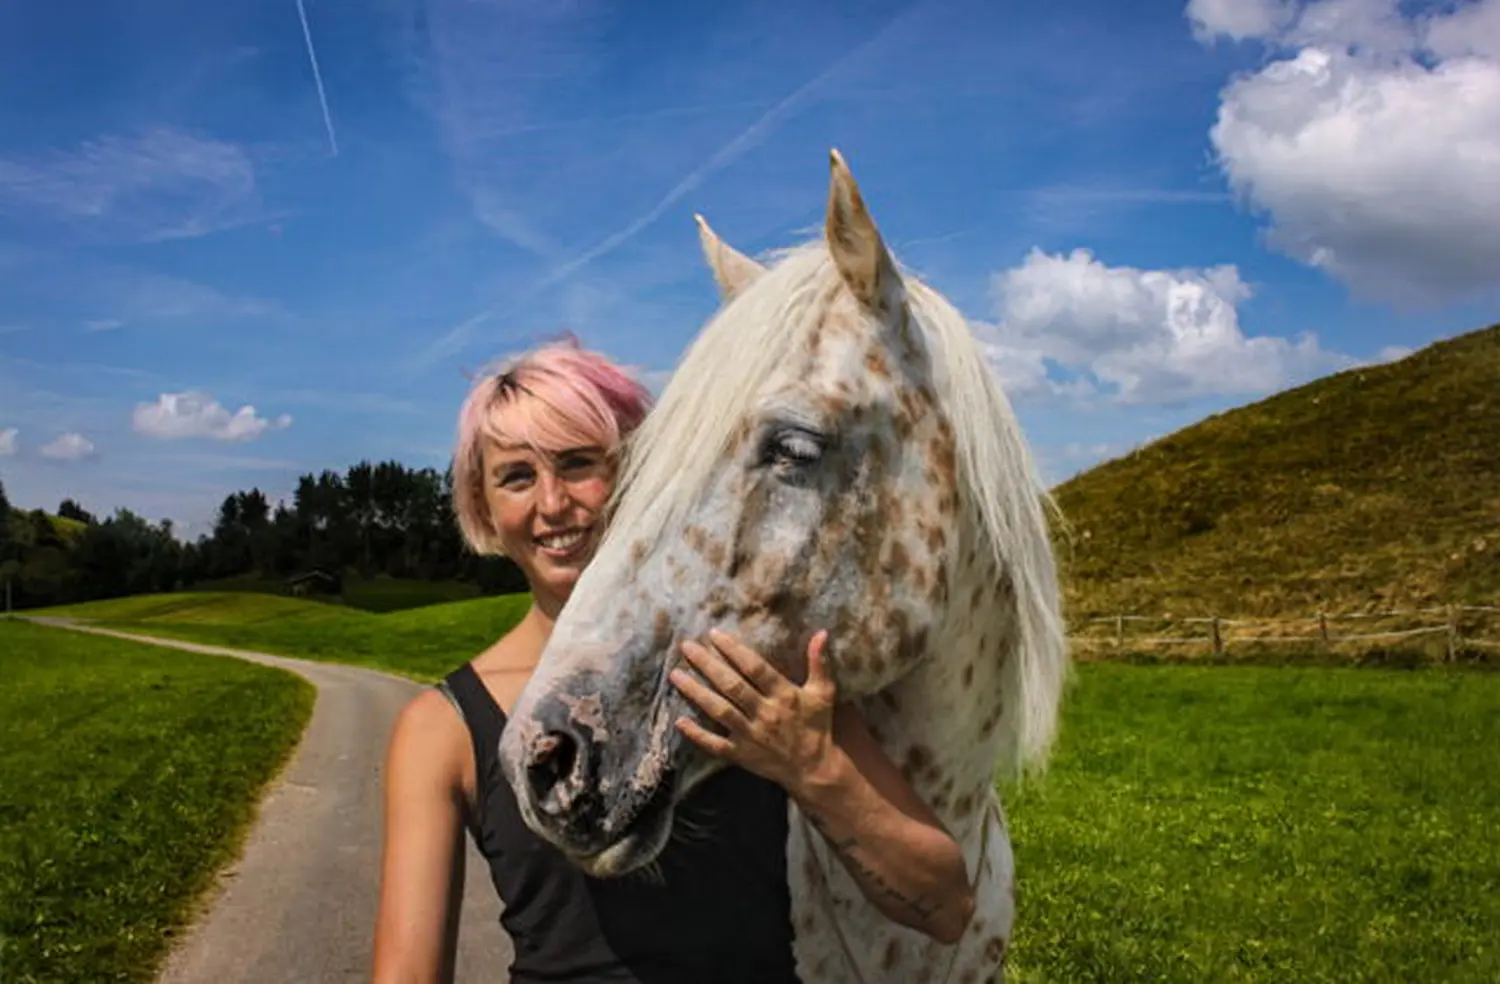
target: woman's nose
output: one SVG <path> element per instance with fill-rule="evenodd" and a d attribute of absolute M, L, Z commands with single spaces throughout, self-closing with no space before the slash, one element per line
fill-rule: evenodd
<path fill-rule="evenodd" d="M 549 471 L 543 471 L 539 485 L 538 509 L 545 514 L 560 514 L 568 507 L 569 499 L 566 483 L 557 476 Z"/>

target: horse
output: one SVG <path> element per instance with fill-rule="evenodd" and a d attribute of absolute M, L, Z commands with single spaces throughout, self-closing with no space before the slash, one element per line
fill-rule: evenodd
<path fill-rule="evenodd" d="M 1070 667 L 1048 516 L 1051 505 L 1013 411 L 966 320 L 942 295 L 899 266 L 881 237 L 844 158 L 834 149 L 823 236 L 755 261 L 722 241 L 701 216 L 693 217 L 721 298 L 628 447 L 597 554 L 581 576 L 504 731 L 499 754 L 526 823 L 593 877 L 616 877 L 649 868 L 672 834 L 675 805 L 724 764 L 680 735 L 672 723 L 682 713 L 715 728 L 667 682 L 682 640 L 702 638 L 712 626 L 731 630 L 792 678 L 814 630 L 829 629 L 823 655 L 843 700 L 856 700 L 878 741 L 960 844 L 975 887 L 975 914 L 958 942 L 942 943 L 881 915 L 792 802 L 786 847 L 797 962 L 802 979 L 819 984 L 995 980 L 1003 976 L 1015 915 L 1013 851 L 995 779 L 1045 768 Z"/>

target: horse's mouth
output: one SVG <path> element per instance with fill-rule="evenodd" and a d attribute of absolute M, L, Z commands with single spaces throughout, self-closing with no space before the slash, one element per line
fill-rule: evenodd
<path fill-rule="evenodd" d="M 642 868 L 654 861 L 670 838 L 675 802 L 675 775 L 670 773 L 661 778 L 652 792 L 623 824 L 618 835 L 603 849 L 586 854 L 574 854 L 572 858 L 588 875 L 598 878 L 620 877 Z"/>

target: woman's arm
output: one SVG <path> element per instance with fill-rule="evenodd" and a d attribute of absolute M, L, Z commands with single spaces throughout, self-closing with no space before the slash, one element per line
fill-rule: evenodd
<path fill-rule="evenodd" d="M 821 659 L 826 633 L 817 633 L 809 645 L 807 682 L 798 687 L 741 642 L 715 631 L 712 650 L 689 641 L 682 646 L 686 656 L 711 687 L 682 670 L 673 671 L 673 683 L 729 733 L 717 736 L 684 717 L 677 724 L 684 735 L 711 752 L 782 785 L 829 842 L 872 903 L 891 919 L 950 944 L 961 938 L 975 906 L 962 850 L 884 752 L 853 705 L 837 705 L 834 684 Z"/>
<path fill-rule="evenodd" d="M 453 979 L 458 924 L 463 885 L 464 831 L 461 812 L 464 740 L 461 721 L 441 693 L 428 689 L 410 702 L 397 717 L 387 751 L 384 784 L 384 834 L 381 887 L 375 933 L 372 984 L 446 984 Z"/>
<path fill-rule="evenodd" d="M 822 768 L 815 768 L 789 790 L 809 819 L 833 847 L 869 899 L 889 917 L 945 943 L 957 943 L 967 927 L 975 905 L 963 852 L 926 803 L 920 799 L 869 731 L 855 707 L 842 703 L 834 714 L 835 743 Z"/>

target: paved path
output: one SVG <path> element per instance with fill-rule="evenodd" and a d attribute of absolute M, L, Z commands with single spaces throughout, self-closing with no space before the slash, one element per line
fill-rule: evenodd
<path fill-rule="evenodd" d="M 296 672 L 317 686 L 318 696 L 308 728 L 283 773 L 270 783 L 242 856 L 222 872 L 205 917 L 188 932 L 167 963 L 158 984 L 314 984 L 369 981 L 381 855 L 381 773 L 388 736 L 397 712 L 421 686 L 411 680 L 359 667 L 297 659 L 110 630 L 61 619 L 34 617 L 30 621 L 213 655 L 231 656 Z M 510 959 L 510 943 L 498 924 L 500 908 L 481 858 L 471 843 L 456 982 L 504 982 Z"/>

